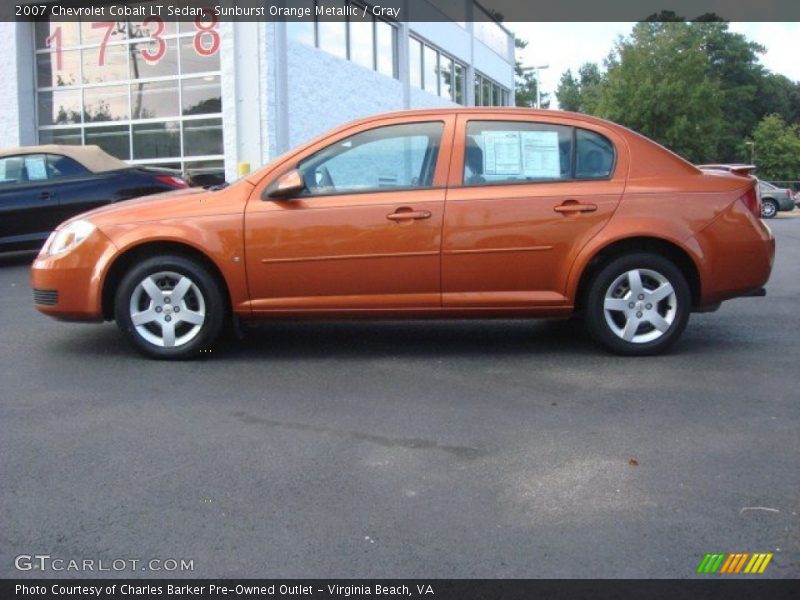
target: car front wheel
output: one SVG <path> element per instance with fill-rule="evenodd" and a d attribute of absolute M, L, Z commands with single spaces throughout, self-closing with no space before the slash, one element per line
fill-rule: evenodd
<path fill-rule="evenodd" d="M 616 258 L 599 271 L 590 286 L 586 298 L 586 324 L 592 337 L 611 351 L 626 355 L 651 355 L 663 352 L 679 338 L 687 323 L 691 304 L 691 295 L 685 276 L 672 262 L 660 256 L 647 253 L 637 253 Z"/>
<path fill-rule="evenodd" d="M 148 258 L 130 269 L 118 287 L 115 300 L 115 318 L 120 329 L 131 344 L 139 351 L 150 357 L 165 359 L 182 359 L 195 357 L 215 341 L 221 330 L 225 312 L 225 305 L 219 284 L 206 268 L 193 259 L 176 255 Z"/>
<path fill-rule="evenodd" d="M 776 216 L 778 210 L 778 206 L 775 200 L 771 199 L 764 199 L 762 202 L 762 207 L 761 214 L 762 218 L 766 219 L 770 219 Z"/>

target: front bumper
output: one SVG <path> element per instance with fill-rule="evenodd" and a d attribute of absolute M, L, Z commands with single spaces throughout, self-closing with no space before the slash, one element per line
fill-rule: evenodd
<path fill-rule="evenodd" d="M 71 251 L 61 255 L 51 256 L 40 254 L 33 262 L 30 281 L 34 296 L 34 304 L 37 310 L 52 317 L 66 320 L 99 321 L 103 319 L 102 302 L 102 292 L 103 278 L 107 266 L 117 252 L 116 246 L 100 231 L 95 229 L 84 241 Z"/>

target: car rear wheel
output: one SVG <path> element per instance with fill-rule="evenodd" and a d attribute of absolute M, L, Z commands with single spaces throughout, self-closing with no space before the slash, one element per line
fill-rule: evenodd
<path fill-rule="evenodd" d="M 217 339 L 224 319 L 225 305 L 219 284 L 203 265 L 189 258 L 175 255 L 154 257 L 143 261 L 129 270 L 118 287 L 115 299 L 115 318 L 120 329 L 131 344 L 139 351 L 150 357 L 166 359 L 183 359 L 197 356 Z"/>
<path fill-rule="evenodd" d="M 599 271 L 589 288 L 586 299 L 586 324 L 592 337 L 611 351 L 626 355 L 651 355 L 663 352 L 679 338 L 687 323 L 691 304 L 691 295 L 685 276 L 672 262 L 660 256 L 647 253 L 637 253 L 616 258 Z"/>
<path fill-rule="evenodd" d="M 775 217 L 779 209 L 777 202 L 771 198 L 767 198 L 762 201 L 762 205 L 761 216 L 765 219 L 769 219 Z"/>

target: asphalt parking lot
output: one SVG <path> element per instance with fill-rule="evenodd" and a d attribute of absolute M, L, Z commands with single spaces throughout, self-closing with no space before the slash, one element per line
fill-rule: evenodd
<path fill-rule="evenodd" d="M 706 552 L 775 552 L 764 577 L 800 577 L 800 312 L 800 218 L 782 217 L 770 222 L 778 241 L 778 256 L 766 298 L 732 300 L 714 314 L 693 315 L 683 339 L 668 356 L 630 360 L 602 353 L 572 324 L 517 321 L 270 324 L 194 363 L 168 363 L 143 360 L 126 346 L 114 325 L 61 324 L 35 312 L 27 282 L 30 254 L 0 255 L 0 517 L 0 577 L 43 576 L 14 569 L 16 555 L 40 553 L 66 559 L 193 559 L 192 577 L 690 577 Z M 165 576 L 173 573 L 121 573 L 127 576 Z M 48 572 L 44 576 L 76 576 L 80 573 Z"/>

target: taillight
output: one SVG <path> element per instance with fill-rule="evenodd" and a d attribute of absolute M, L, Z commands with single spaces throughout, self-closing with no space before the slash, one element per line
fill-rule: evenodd
<path fill-rule="evenodd" d="M 761 218 L 761 202 L 760 195 L 757 191 L 757 185 L 754 185 L 751 189 L 746 192 L 741 198 L 742 201 L 751 213 L 757 218 Z"/>
<path fill-rule="evenodd" d="M 155 178 L 158 181 L 170 187 L 177 188 L 185 188 L 189 187 L 187 183 L 181 178 L 169 175 L 156 175 Z"/>

